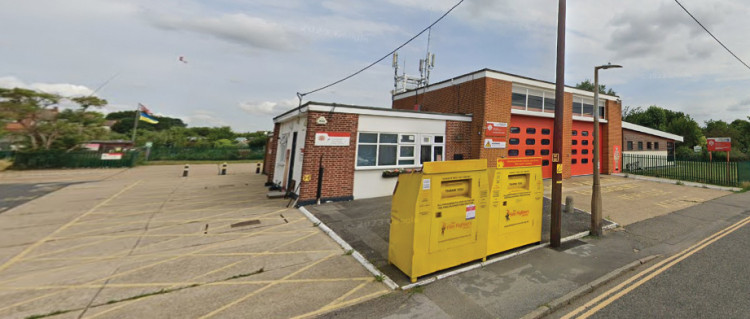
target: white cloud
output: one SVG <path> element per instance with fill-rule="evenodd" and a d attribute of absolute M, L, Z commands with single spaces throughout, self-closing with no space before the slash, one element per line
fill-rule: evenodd
<path fill-rule="evenodd" d="M 208 35 L 232 42 L 258 49 L 277 50 L 294 50 L 302 38 L 289 28 L 277 23 L 262 18 L 250 16 L 243 13 L 235 13 L 211 17 L 184 17 L 169 15 L 146 15 L 150 22 L 157 27 L 168 30 L 179 30 Z"/>
<path fill-rule="evenodd" d="M 191 126 L 195 127 L 208 126 L 212 127 L 221 126 L 229 126 L 225 121 L 215 116 L 215 112 L 210 111 L 206 110 L 194 110 L 191 115 L 181 117 L 183 121 Z"/>
<path fill-rule="evenodd" d="M 73 97 L 90 95 L 93 91 L 93 90 L 85 86 L 66 83 L 34 83 L 28 84 L 17 78 L 12 76 L 6 76 L 4 77 L 0 77 L 0 87 L 11 88 L 18 88 L 31 89 L 47 93 L 57 94 L 63 97 Z"/>
<path fill-rule="evenodd" d="M 289 100 L 272 101 L 250 102 L 248 101 L 239 103 L 239 108 L 251 114 L 262 115 L 278 115 L 297 106 L 299 101 L 296 99 L 287 99 Z"/>

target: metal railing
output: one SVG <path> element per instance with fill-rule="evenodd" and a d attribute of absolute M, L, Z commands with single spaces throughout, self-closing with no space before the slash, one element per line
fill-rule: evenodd
<path fill-rule="evenodd" d="M 623 173 L 649 176 L 717 185 L 738 187 L 743 182 L 750 181 L 750 162 L 736 162 L 696 160 L 683 160 L 665 156 L 651 155 L 623 154 L 622 163 Z"/>
<path fill-rule="evenodd" d="M 87 151 L 66 152 L 61 150 L 48 150 L 46 151 L 20 152 L 16 152 L 12 167 L 14 169 L 41 169 L 64 168 L 110 168 L 131 167 L 135 166 L 140 152 L 134 151 L 125 152 L 118 156 L 110 154 L 103 156 L 103 153 Z"/>
<path fill-rule="evenodd" d="M 171 160 L 256 160 L 264 158 L 265 148 L 261 145 L 260 147 L 238 148 L 166 148 L 162 147 L 158 148 L 152 148 L 149 152 L 148 161 Z"/>

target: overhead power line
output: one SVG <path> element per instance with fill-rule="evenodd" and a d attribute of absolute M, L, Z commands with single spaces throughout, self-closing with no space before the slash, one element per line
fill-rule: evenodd
<path fill-rule="evenodd" d="M 301 104 L 302 97 L 325 89 L 340 83 L 353 77 L 368 69 L 387 58 L 400 49 L 405 46 L 418 37 L 431 28 L 435 25 L 461 4 L 465 0 L 461 0 L 453 6 L 431 24 L 402 44 L 382 57 L 361 69 L 341 79 L 319 88 L 305 93 L 298 92 L 297 94 Z"/>
<path fill-rule="evenodd" d="M 727 51 L 746 67 L 750 70 L 750 66 L 741 59 L 734 53 L 715 36 L 692 14 L 677 0 L 674 1 L 702 28 L 715 40 Z"/>

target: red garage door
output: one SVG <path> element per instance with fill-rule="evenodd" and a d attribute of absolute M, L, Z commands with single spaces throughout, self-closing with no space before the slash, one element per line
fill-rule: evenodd
<path fill-rule="evenodd" d="M 552 150 L 552 138 L 554 123 L 553 119 L 549 118 L 522 116 L 514 115 L 511 119 L 507 146 L 509 157 L 542 157 L 542 170 L 544 178 L 552 178 L 551 156 Z"/>
<path fill-rule="evenodd" d="M 571 173 L 573 176 L 580 175 L 586 175 L 593 174 L 593 123 L 589 122 L 573 121 L 571 136 Z"/>

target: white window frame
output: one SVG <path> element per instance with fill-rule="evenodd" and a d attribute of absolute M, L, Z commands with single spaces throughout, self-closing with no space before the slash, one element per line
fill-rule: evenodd
<path fill-rule="evenodd" d="M 523 110 L 532 112 L 549 113 L 551 112 L 545 108 L 545 99 L 555 99 L 555 92 L 546 90 L 545 89 L 529 87 L 513 84 L 512 89 L 512 93 L 523 94 L 525 95 L 525 103 Z M 530 111 L 528 107 L 529 97 L 529 90 L 537 91 L 541 92 L 542 104 L 542 108 L 540 112 L 536 109 Z M 511 106 L 513 107 L 517 107 L 519 106 Z M 554 112 L 554 109 L 551 110 Z"/>
<path fill-rule="evenodd" d="M 573 116 L 586 117 L 593 118 L 593 114 L 589 115 L 583 114 L 583 104 L 587 104 L 594 105 L 594 100 L 593 98 L 574 95 L 573 98 L 573 104 L 578 103 L 582 104 L 580 110 L 573 109 Z M 606 100 L 600 99 L 599 106 L 603 109 L 600 115 L 600 119 L 606 119 Z"/>
<path fill-rule="evenodd" d="M 375 170 L 380 169 L 411 168 L 422 166 L 421 159 L 421 146 L 430 145 L 430 153 L 431 162 L 435 157 L 435 151 L 436 147 L 443 147 L 440 156 L 444 162 L 445 158 L 445 134 L 398 133 L 388 132 L 379 132 L 361 131 L 357 133 L 357 141 L 355 153 L 355 169 L 364 170 L 371 169 Z M 397 145 L 396 156 L 396 165 L 379 165 L 380 145 Z M 360 145 L 371 145 L 375 146 L 375 165 L 367 166 L 360 166 L 358 163 Z M 389 143 L 380 143 L 380 134 L 398 134 L 397 144 Z M 360 134 L 376 134 L 376 142 L 360 142 Z M 406 156 L 401 156 L 401 149 L 405 147 L 413 147 L 414 151 L 412 157 Z M 414 136 L 414 141 L 408 141 L 402 142 L 402 136 Z M 398 164 L 403 160 L 413 160 L 414 164 Z M 443 137 L 443 143 L 434 143 L 435 137 Z"/>

